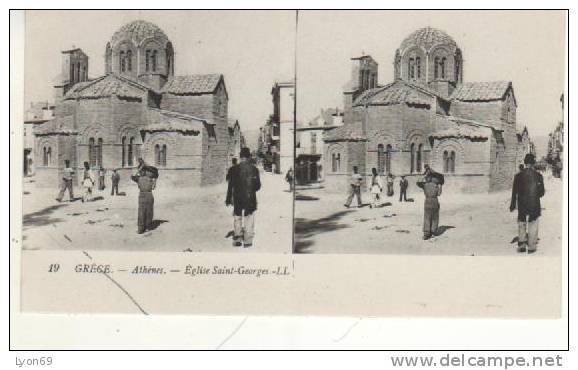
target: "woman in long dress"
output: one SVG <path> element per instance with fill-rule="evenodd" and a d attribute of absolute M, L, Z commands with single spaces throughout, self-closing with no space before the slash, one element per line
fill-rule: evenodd
<path fill-rule="evenodd" d="M 90 201 L 92 198 L 92 189 L 94 185 L 94 176 L 88 162 L 84 162 L 83 180 L 82 184 L 84 191 L 82 201 L 85 202 Z"/>
<path fill-rule="evenodd" d="M 372 198 L 372 203 L 370 204 L 370 208 L 377 207 L 379 206 L 380 198 L 380 194 L 382 193 L 383 187 L 383 183 L 381 177 L 378 173 L 376 169 L 377 168 L 372 168 L 372 174 L 370 186 L 370 191 Z"/>

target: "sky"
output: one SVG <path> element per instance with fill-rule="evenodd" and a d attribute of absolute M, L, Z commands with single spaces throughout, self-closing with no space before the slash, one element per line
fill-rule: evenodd
<path fill-rule="evenodd" d="M 125 24 L 138 19 L 151 21 L 164 30 L 175 49 L 175 75 L 214 73 L 223 73 L 229 97 L 229 118 L 238 118 L 243 130 L 254 130 L 263 125 L 273 110 L 271 91 L 273 82 L 291 80 L 294 75 L 295 12 L 290 11 L 112 11 L 28 11 L 26 15 L 25 58 L 25 107 L 29 106 L 30 102 L 53 100 L 52 80 L 61 72 L 61 52 L 74 46 L 82 48 L 89 57 L 89 76 L 95 78 L 104 74 L 104 60 L 105 46 L 115 32 Z"/>
<path fill-rule="evenodd" d="M 393 61 L 396 50 L 404 39 L 415 30 L 428 26 L 440 29 L 452 36 L 462 50 L 464 61 L 464 81 L 483 81 L 506 80 L 512 81 L 518 106 L 517 113 L 518 127 L 527 126 L 531 136 L 547 135 L 561 119 L 560 96 L 565 86 L 565 12 L 545 11 L 466 11 L 300 11 L 297 36 L 297 103 L 298 121 L 305 122 L 318 115 L 321 108 L 343 106 L 343 86 L 348 82 L 351 72 L 350 58 L 366 53 L 372 56 L 379 64 L 379 83 L 385 85 L 393 80 Z"/>
<path fill-rule="evenodd" d="M 25 102 L 52 100 L 52 80 L 60 71 L 60 51 L 74 46 L 82 48 L 89 57 L 89 75 L 94 78 L 103 74 L 105 46 L 115 31 L 128 22 L 138 19 L 150 20 L 165 31 L 175 48 L 175 74 L 224 73 L 229 96 L 229 116 L 240 120 L 243 130 L 254 130 L 263 125 L 272 111 L 271 88 L 274 82 L 290 80 L 295 74 L 294 64 L 297 59 L 297 120 L 304 123 L 316 116 L 322 108 L 343 106 L 342 90 L 350 77 L 350 58 L 364 53 L 372 56 L 379 64 L 379 84 L 385 84 L 393 80 L 393 56 L 403 39 L 418 28 L 429 26 L 443 30 L 453 37 L 461 49 L 464 57 L 464 81 L 512 80 L 518 105 L 517 118 L 519 127 L 526 125 L 533 137 L 547 135 L 561 118 L 559 98 L 565 87 L 565 13 L 559 11 L 300 11 L 296 34 L 295 11 L 30 11 L 26 13 L 25 88 Z"/>

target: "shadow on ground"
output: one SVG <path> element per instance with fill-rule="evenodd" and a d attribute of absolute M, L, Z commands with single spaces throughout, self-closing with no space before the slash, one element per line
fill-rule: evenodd
<path fill-rule="evenodd" d="M 149 226 L 148 230 L 154 230 L 158 228 L 161 224 L 166 223 L 169 221 L 167 220 L 153 220 Z"/>
<path fill-rule="evenodd" d="M 315 201 L 320 199 L 319 197 L 304 195 L 300 194 L 296 194 L 295 196 L 295 200 L 298 201 Z"/>
<path fill-rule="evenodd" d="M 311 238 L 321 233 L 331 232 L 342 229 L 351 227 L 350 225 L 339 223 L 339 220 L 349 213 L 354 211 L 349 210 L 333 213 L 333 214 L 323 218 L 313 220 L 301 218 L 295 218 L 295 245 L 294 247 L 295 253 L 310 253 L 309 248 L 315 243 Z"/>
<path fill-rule="evenodd" d="M 60 218 L 55 218 L 51 217 L 51 214 L 58 209 L 67 206 L 64 204 L 59 204 L 50 206 L 38 211 L 24 215 L 23 216 L 23 228 L 35 226 L 43 226 L 56 223 L 64 221 Z"/>
<path fill-rule="evenodd" d="M 443 225 L 438 227 L 436 235 L 439 236 L 445 233 L 447 230 L 455 228 L 455 226 L 453 226 Z"/>

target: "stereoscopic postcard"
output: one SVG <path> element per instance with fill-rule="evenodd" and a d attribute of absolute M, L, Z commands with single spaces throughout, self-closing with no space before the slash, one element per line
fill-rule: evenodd
<path fill-rule="evenodd" d="M 22 72 L 20 93 L 11 108 L 11 286 L 18 291 L 17 310 L 27 313 L 276 315 L 441 317 L 558 318 L 564 315 L 567 253 L 567 159 L 565 147 L 566 11 L 216 11 L 86 11 L 25 11 L 21 50 L 24 60 L 10 69 Z"/>

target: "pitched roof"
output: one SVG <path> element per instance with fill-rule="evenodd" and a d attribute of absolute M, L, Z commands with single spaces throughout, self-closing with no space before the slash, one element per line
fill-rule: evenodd
<path fill-rule="evenodd" d="M 436 126 L 438 129 L 429 136 L 436 139 L 451 138 L 466 138 L 472 140 L 487 140 L 491 135 L 493 128 L 474 121 L 451 116 L 436 115 Z"/>
<path fill-rule="evenodd" d="M 34 131 L 34 135 L 40 136 L 57 134 L 70 135 L 78 133 L 74 126 L 74 120 L 72 115 L 63 117 L 59 117 L 48 121 L 36 127 Z"/>
<path fill-rule="evenodd" d="M 362 93 L 355 101 L 353 105 L 355 106 L 364 105 L 390 105 L 406 103 L 407 104 L 423 105 L 430 106 L 432 102 L 432 99 L 423 95 L 442 97 L 428 89 L 407 82 L 402 80 L 398 80 L 385 86 L 367 90 Z"/>
<path fill-rule="evenodd" d="M 155 91 L 152 88 L 141 83 L 136 82 L 122 76 L 114 74 L 108 74 L 91 81 L 81 82 L 76 84 L 69 90 L 65 96 L 65 99 L 94 99 L 108 97 L 115 95 L 120 97 L 129 98 L 142 99 L 145 93 L 149 91 Z"/>
<path fill-rule="evenodd" d="M 222 74 L 195 74 L 197 75 L 173 76 L 163 87 L 160 93 L 169 93 L 178 95 L 199 94 L 209 94 L 214 92 L 223 77 Z"/>
<path fill-rule="evenodd" d="M 450 98 L 451 100 L 472 101 L 486 101 L 501 100 L 512 85 L 512 83 L 508 81 L 495 81 L 493 82 L 470 82 L 464 83 L 456 88 L 453 92 Z"/>
<path fill-rule="evenodd" d="M 149 108 L 148 114 L 149 124 L 141 128 L 141 132 L 178 132 L 190 134 L 191 133 L 196 135 L 201 132 L 203 124 L 210 124 L 208 121 L 189 115 L 171 111 L 153 108 Z"/>
<path fill-rule="evenodd" d="M 344 125 L 325 132 L 324 141 L 327 142 L 350 141 L 363 141 L 367 140 L 363 133 L 362 126 L 362 122 L 355 122 L 353 123 Z"/>

